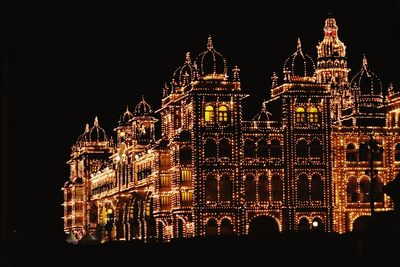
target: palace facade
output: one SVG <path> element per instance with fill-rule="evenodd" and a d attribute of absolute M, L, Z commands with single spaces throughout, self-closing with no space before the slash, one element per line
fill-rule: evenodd
<path fill-rule="evenodd" d="M 376 212 L 393 209 L 393 203 L 381 190 L 400 170 L 400 95 L 391 85 L 385 91 L 379 77 L 373 73 L 365 55 L 358 72 L 350 79 L 345 46 L 339 37 L 335 19 L 330 14 L 325 22 L 323 40 L 317 44 L 317 63 L 303 51 L 299 38 L 295 52 L 285 61 L 283 68 L 283 83 L 279 83 L 277 74 L 272 75 L 271 98 L 263 103 L 260 112 L 250 121 L 242 120 L 242 100 L 249 96 L 241 90 L 240 71 L 236 66 L 229 75 L 226 59 L 214 48 L 212 38 L 208 38 L 207 48 L 193 62 L 190 53 L 186 53 L 184 64 L 175 70 L 170 84 L 164 86 L 160 109 L 154 111 L 143 97 L 131 113 L 128 109 L 122 114 L 114 131 L 117 138 L 109 138 L 96 116 L 92 128 L 88 124 L 73 146 L 69 162 L 70 176 L 62 189 L 64 196 L 64 232 L 73 234 L 78 239 L 89 233 L 101 241 L 134 239 L 167 241 L 173 238 L 212 235 L 239 235 L 293 231 L 315 230 L 341 233 L 352 231 L 363 217 L 371 214 L 370 202 L 372 196 Z M 366 144 L 373 137 L 379 147 L 371 152 Z M 161 138 L 156 138 L 155 127 L 161 127 Z M 375 170 L 371 185 L 370 162 Z"/>

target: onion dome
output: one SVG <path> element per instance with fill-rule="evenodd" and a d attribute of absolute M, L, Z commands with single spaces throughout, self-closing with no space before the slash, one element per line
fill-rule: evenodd
<path fill-rule="evenodd" d="M 336 21 L 331 12 L 330 14 L 329 12 L 328 17 L 325 21 L 324 32 L 324 37 L 323 41 L 318 44 L 317 47 L 318 58 L 331 57 L 346 57 L 346 47 L 343 42 L 340 41 L 338 35 L 338 26 L 336 25 Z"/>
<path fill-rule="evenodd" d="M 227 74 L 227 66 L 226 61 L 222 55 L 214 49 L 214 48 L 211 36 L 208 36 L 207 50 L 201 53 L 198 57 L 197 61 L 200 66 L 199 73 L 200 77 L 208 76 L 209 75 L 215 78 L 221 78 L 225 79 Z"/>
<path fill-rule="evenodd" d="M 150 106 L 145 100 L 143 95 L 142 94 L 142 99 L 136 106 L 134 111 L 134 115 L 137 116 L 142 116 L 151 115 L 153 112 Z"/>
<path fill-rule="evenodd" d="M 121 125 L 129 126 L 130 125 L 130 121 L 133 117 L 133 114 L 129 111 L 129 107 L 127 105 L 126 111 L 121 115 L 119 119 L 118 124 Z"/>
<path fill-rule="evenodd" d="M 302 80 L 306 80 L 312 78 L 314 75 L 315 65 L 312 59 L 309 55 L 303 53 L 302 49 L 301 44 L 300 38 L 298 38 L 297 45 L 297 50 L 288 58 L 286 60 L 284 64 L 284 69 L 285 81 Z"/>
<path fill-rule="evenodd" d="M 78 138 L 76 142 L 77 143 L 79 144 L 82 143 L 89 141 L 89 130 L 90 132 L 89 124 L 87 124 L 85 125 L 85 129 L 84 133 L 81 134 Z"/>
<path fill-rule="evenodd" d="M 105 142 L 108 140 L 107 137 L 105 130 L 99 126 L 98 117 L 96 116 L 94 121 L 94 125 L 89 131 L 89 141 L 92 142 Z"/>
<path fill-rule="evenodd" d="M 356 94 L 365 95 L 374 95 L 381 96 L 382 94 L 382 84 L 378 76 L 372 72 L 369 68 L 366 56 L 364 55 L 363 57 L 362 66 L 361 70 L 352 78 L 351 83 L 351 87 L 354 91 L 355 90 L 359 92 Z"/>
<path fill-rule="evenodd" d="M 266 104 L 264 100 L 262 104 L 262 108 L 261 110 L 253 119 L 253 121 L 264 122 L 268 122 L 270 119 L 271 113 L 268 112 L 266 108 Z"/>
<path fill-rule="evenodd" d="M 173 78 L 176 83 L 176 85 L 181 87 L 185 86 L 191 82 L 193 80 L 194 76 L 195 68 L 191 61 L 190 52 L 188 52 L 187 51 L 184 65 L 181 66 L 176 69 L 173 75 Z"/>

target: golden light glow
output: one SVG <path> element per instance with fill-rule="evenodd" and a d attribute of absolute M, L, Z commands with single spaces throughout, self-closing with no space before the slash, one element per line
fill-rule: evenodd
<path fill-rule="evenodd" d="M 126 110 L 115 129 L 116 141 L 108 138 L 97 117 L 92 128 L 88 125 L 72 147 L 69 165 L 70 174 L 63 188 L 64 232 L 73 232 L 79 240 L 89 230 L 100 241 L 139 239 L 149 241 L 156 239 L 166 241 L 179 237 L 232 234 L 243 235 L 253 233 L 255 223 L 259 222 L 272 231 L 296 231 L 318 229 L 327 232 L 335 231 L 341 233 L 352 231 L 354 225 L 370 214 L 371 179 L 364 171 L 369 168 L 368 159 L 362 149 L 362 143 L 367 141 L 372 130 L 384 151 L 374 159 L 377 185 L 374 189 L 376 211 L 385 211 L 393 208 L 393 201 L 382 193 L 382 187 L 394 178 L 400 170 L 400 95 L 392 86 L 384 103 L 380 95 L 362 95 L 360 88 L 349 83 L 345 45 L 339 40 L 336 20 L 328 17 L 324 30 L 324 39 L 317 47 L 318 59 L 315 67 L 311 58 L 303 53 L 300 41 L 294 54 L 285 62 L 284 83 L 279 85 L 277 74 L 272 75 L 271 99 L 260 102 L 261 110 L 250 122 L 243 119 L 242 101 L 250 95 L 242 94 L 239 68 L 235 67 L 230 77 L 227 72 L 225 59 L 215 51 L 211 37 L 207 38 L 207 50 L 200 55 L 214 55 L 215 61 L 200 56 L 200 62 L 192 62 L 189 53 L 163 90 L 160 113 L 161 138 L 156 139 L 157 120 L 149 104 L 142 97 L 133 114 Z M 361 113 L 360 105 L 371 107 L 380 106 L 373 112 Z M 368 66 L 365 58 L 362 68 L 366 70 Z"/>
<path fill-rule="evenodd" d="M 208 123 L 212 123 L 214 120 L 214 107 L 209 105 L 210 106 L 206 106 L 205 111 L 205 122 Z"/>

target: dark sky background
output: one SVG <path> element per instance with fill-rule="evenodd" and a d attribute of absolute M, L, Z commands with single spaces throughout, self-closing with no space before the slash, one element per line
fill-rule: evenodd
<path fill-rule="evenodd" d="M 31 1 L 23 4 L 9 3 L 5 9 L 5 33 L 4 82 L 2 102 L 2 236 L 7 238 L 15 228 L 17 240 L 52 242 L 63 240 L 62 201 L 61 187 L 67 179 L 69 170 L 66 162 L 69 158 L 70 148 L 84 129 L 85 122 L 93 125 L 94 116 L 99 116 L 99 123 L 110 135 L 127 104 L 133 109 L 143 93 L 154 111 L 160 107 L 163 82 L 170 82 L 173 71 L 184 62 L 186 51 L 190 51 L 194 60 L 205 49 L 208 35 L 212 34 L 215 49 L 225 56 L 230 71 L 237 64 L 241 70 L 242 91 L 251 95 L 243 104 L 245 117 L 250 118 L 260 109 L 262 99 L 268 97 L 272 70 L 282 77 L 282 67 L 286 58 L 295 51 L 297 37 L 301 36 L 303 51 L 316 59 L 316 43 L 323 38 L 324 21 L 329 11 L 333 12 L 338 24 L 340 39 L 346 44 L 351 78 L 361 67 L 362 53 L 366 54 L 372 70 L 382 78 L 385 89 L 389 82 L 393 82 L 396 90 L 400 89 L 399 61 L 400 57 L 400 7 L 398 1 L 373 1 L 361 3 L 326 1 L 293 4 L 286 1 L 251 3 L 247 1 L 219 4 L 200 1 L 188 1 L 182 4 L 129 1 L 79 1 L 75 4 L 62 4 L 55 0 L 50 6 Z"/>

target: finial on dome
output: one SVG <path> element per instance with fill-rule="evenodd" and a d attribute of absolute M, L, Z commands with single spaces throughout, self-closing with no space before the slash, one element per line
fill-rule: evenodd
<path fill-rule="evenodd" d="M 297 43 L 297 49 L 298 51 L 302 49 L 301 44 L 300 36 L 299 38 L 298 36 Z"/>
<path fill-rule="evenodd" d="M 330 10 L 328 13 L 328 18 L 332 18 L 334 15 L 332 11 Z"/>
<path fill-rule="evenodd" d="M 190 64 L 191 62 L 190 52 L 187 52 L 186 55 L 185 62 L 186 64 Z"/>
<path fill-rule="evenodd" d="M 144 96 L 143 94 L 141 100 L 141 101 L 145 101 Z"/>
<path fill-rule="evenodd" d="M 364 69 L 367 69 L 368 68 L 368 64 L 367 59 L 365 54 L 363 54 L 363 59 L 362 64 Z"/>
<path fill-rule="evenodd" d="M 89 124 L 87 122 L 85 128 L 85 133 L 88 133 L 90 130 Z"/>
<path fill-rule="evenodd" d="M 126 112 L 129 112 L 129 105 L 127 105 L 126 108 Z"/>
<path fill-rule="evenodd" d="M 266 111 L 266 103 L 265 99 L 263 99 L 262 104 L 262 111 Z"/>
<path fill-rule="evenodd" d="M 211 34 L 210 34 L 208 38 L 208 41 L 207 46 L 208 50 L 212 50 L 213 48 L 213 46 Z"/>
<path fill-rule="evenodd" d="M 94 120 L 94 126 L 97 127 L 99 126 L 98 117 L 96 116 Z"/>

